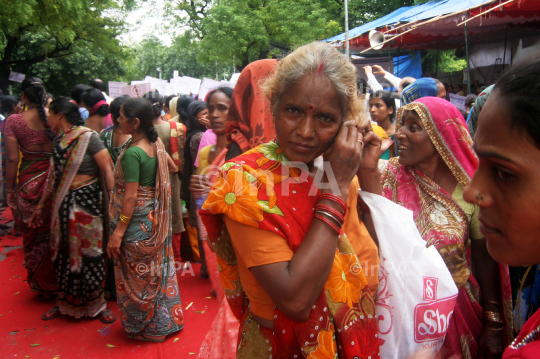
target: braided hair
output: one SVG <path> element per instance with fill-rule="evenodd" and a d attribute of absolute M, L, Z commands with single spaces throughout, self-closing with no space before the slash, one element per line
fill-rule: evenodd
<path fill-rule="evenodd" d="M 47 122 L 47 117 L 44 106 L 46 95 L 46 90 L 41 79 L 36 77 L 27 77 L 21 84 L 21 90 L 30 103 L 34 104 L 42 121 L 45 126 L 45 133 L 48 139 L 52 140 L 56 137 L 54 133 L 50 128 Z"/>

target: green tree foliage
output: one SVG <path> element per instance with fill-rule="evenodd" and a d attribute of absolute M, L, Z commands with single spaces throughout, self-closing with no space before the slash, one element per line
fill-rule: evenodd
<path fill-rule="evenodd" d="M 118 52 L 116 56 L 107 55 L 103 50 L 92 48 L 91 45 L 85 42 L 74 44 L 72 55 L 50 59 L 34 64 L 29 68 L 28 73 L 41 78 L 46 84 L 47 91 L 56 96 L 70 96 L 71 88 L 75 85 L 80 83 L 87 84 L 94 78 L 100 78 L 106 81 L 116 81 L 126 74 L 124 54 Z"/>
<path fill-rule="evenodd" d="M 353 28 L 375 20 L 392 12 L 402 7 L 414 5 L 414 0 L 380 0 L 376 1 L 370 0 L 353 0 L 349 2 L 349 27 Z"/>
<path fill-rule="evenodd" d="M 173 40 L 171 46 L 167 47 L 156 36 L 148 36 L 139 44 L 130 50 L 126 58 L 131 59 L 125 65 L 125 74 L 121 77 L 127 82 L 134 80 L 140 80 L 147 76 L 159 77 L 159 73 L 156 68 L 161 68 L 163 79 L 172 79 L 174 70 L 179 71 L 179 75 L 200 78 L 204 77 L 215 78 L 217 73 L 219 80 L 223 79 L 224 74 L 228 79 L 233 71 L 231 60 L 228 65 L 226 62 L 204 64 L 196 60 L 201 52 L 200 42 L 194 40 L 192 35 L 186 32 Z"/>
<path fill-rule="evenodd" d="M 466 59 L 460 59 L 455 56 L 455 50 L 440 50 L 437 59 L 437 50 L 429 50 L 427 51 L 422 51 L 422 66 L 424 72 L 435 72 L 437 69 L 437 60 L 438 62 L 438 72 L 448 72 L 461 71 L 467 67 Z"/>
<path fill-rule="evenodd" d="M 170 9 L 176 10 L 178 23 L 188 27 L 201 42 L 202 51 L 198 57 L 199 61 L 207 63 L 222 62 L 232 62 L 233 57 L 237 64 L 244 66 L 251 61 L 269 56 L 271 49 L 274 54 L 281 48 L 295 47 L 316 40 L 320 40 L 335 35 L 342 30 L 335 18 L 336 5 L 332 1 L 288 0 L 223 0 L 214 2 L 202 0 L 170 0 L 169 5 Z"/>
<path fill-rule="evenodd" d="M 130 9 L 135 5 L 135 0 L 116 1 L 111 0 L 0 0 L 2 11 L 0 15 L 0 30 L 5 38 L 1 48 L 0 69 L 0 89 L 5 90 L 8 85 L 8 78 L 10 70 L 27 73 L 32 66 L 49 59 L 59 58 L 71 55 L 80 49 L 79 44 L 84 43 L 89 47 L 90 52 L 102 51 L 105 56 L 112 56 L 122 52 L 117 37 L 123 27 L 123 11 Z"/>

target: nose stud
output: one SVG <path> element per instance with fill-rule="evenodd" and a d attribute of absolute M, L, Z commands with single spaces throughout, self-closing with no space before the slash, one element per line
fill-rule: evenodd
<path fill-rule="evenodd" d="M 476 198 L 478 205 L 481 205 L 482 200 L 483 202 L 484 196 L 482 193 L 480 193 L 476 195 Z"/>

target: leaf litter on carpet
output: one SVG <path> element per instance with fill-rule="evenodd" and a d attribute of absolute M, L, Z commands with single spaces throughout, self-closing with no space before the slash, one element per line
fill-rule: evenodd
<path fill-rule="evenodd" d="M 111 333 L 111 328 L 110 326 L 106 326 L 102 328 L 97 331 L 101 334 L 99 335 L 103 336 L 110 335 Z"/>

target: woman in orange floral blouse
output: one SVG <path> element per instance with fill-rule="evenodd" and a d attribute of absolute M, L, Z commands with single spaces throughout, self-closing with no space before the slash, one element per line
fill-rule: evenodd
<path fill-rule="evenodd" d="M 263 86 L 275 122 L 276 140 L 259 146 L 225 163 L 201 211 L 202 218 L 208 232 L 208 244 L 217 254 L 221 279 L 231 308 L 241 324 L 237 358 L 335 358 L 378 358 L 379 344 L 375 307 L 366 279 L 354 250 L 342 227 L 351 183 L 357 174 L 365 141 L 369 143 L 375 134 L 363 129 L 369 125 L 369 121 L 356 121 L 362 105 L 356 95 L 356 69 L 337 51 L 324 43 L 312 43 L 298 49 L 279 63 L 274 75 L 266 80 Z"/>

